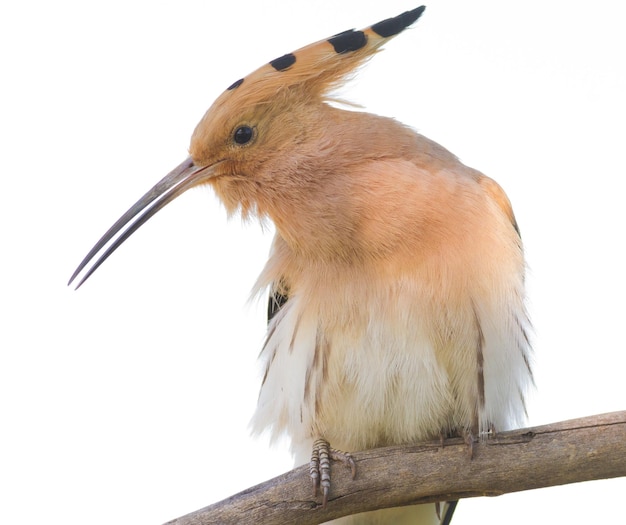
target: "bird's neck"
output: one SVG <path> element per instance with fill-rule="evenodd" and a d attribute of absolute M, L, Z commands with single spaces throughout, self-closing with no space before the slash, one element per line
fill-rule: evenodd
<path fill-rule="evenodd" d="M 415 151 L 416 134 L 393 120 L 362 113 L 347 111 L 324 105 L 317 109 L 313 118 L 323 120 L 323 124 L 309 127 L 323 131 L 309 134 L 287 155 L 276 156 L 281 164 L 268 163 L 267 168 L 271 173 L 273 185 L 265 185 L 257 194 L 258 211 L 272 219 L 279 234 L 294 254 L 321 260 L 344 261 L 360 260 L 381 248 L 384 242 L 377 243 L 375 239 L 363 237 L 364 222 L 387 207 L 386 199 L 393 199 L 394 195 L 371 180 L 371 172 L 382 158 L 376 152 L 384 136 L 393 135 L 395 140 L 385 146 L 385 158 L 402 159 L 408 150 Z M 390 184 L 395 184 L 391 173 L 375 174 L 387 178 Z"/>

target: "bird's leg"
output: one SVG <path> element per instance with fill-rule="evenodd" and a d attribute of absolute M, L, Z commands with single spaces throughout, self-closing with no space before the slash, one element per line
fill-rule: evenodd
<path fill-rule="evenodd" d="M 458 429 L 457 427 L 453 429 L 448 429 L 444 430 L 444 429 L 440 430 L 438 435 L 439 439 L 439 444 L 442 449 L 446 446 L 446 440 L 456 438 L 464 437 L 464 431 Z"/>
<path fill-rule="evenodd" d="M 469 428 L 465 428 L 462 432 L 462 436 L 468 448 L 470 460 L 473 458 L 474 444 L 479 438 L 492 438 L 495 434 L 495 428 L 493 424 L 489 424 L 488 430 L 478 433 L 477 429 Z"/>
<path fill-rule="evenodd" d="M 351 469 L 352 479 L 356 477 L 356 465 L 354 460 L 350 454 L 330 447 L 329 443 L 325 439 L 321 438 L 314 441 L 310 464 L 310 476 L 313 482 L 314 496 L 317 496 L 318 487 L 321 489 L 322 497 L 322 507 L 325 508 L 329 497 L 331 476 L 330 475 L 330 460 L 340 461 Z"/>
<path fill-rule="evenodd" d="M 439 435 L 441 448 L 444 448 L 445 439 L 450 438 L 455 438 L 462 437 L 467 447 L 470 460 L 473 458 L 474 444 L 476 440 L 476 433 L 473 428 L 466 428 L 458 429 L 458 428 L 446 434 L 442 430 Z"/>
<path fill-rule="evenodd" d="M 469 460 L 473 459 L 474 448 L 474 444 L 477 440 L 477 434 L 470 428 L 465 428 L 462 432 L 462 436 L 468 448 Z"/>
<path fill-rule="evenodd" d="M 446 429 L 448 430 L 441 429 L 438 434 L 440 446 L 443 449 L 445 446 L 445 440 L 449 439 L 462 436 L 462 432 L 457 429 Z"/>

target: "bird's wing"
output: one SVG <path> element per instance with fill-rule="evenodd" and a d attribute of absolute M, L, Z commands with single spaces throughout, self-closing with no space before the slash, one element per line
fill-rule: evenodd
<path fill-rule="evenodd" d="M 289 297 L 287 289 L 284 285 L 282 286 L 277 286 L 273 283 L 270 290 L 268 301 L 267 316 L 268 324 L 287 301 Z"/>
<path fill-rule="evenodd" d="M 499 184 L 489 177 L 482 175 L 479 180 L 479 183 L 507 217 L 508 217 L 519 236 L 521 234 L 513 212 L 512 206 L 506 194 Z"/>

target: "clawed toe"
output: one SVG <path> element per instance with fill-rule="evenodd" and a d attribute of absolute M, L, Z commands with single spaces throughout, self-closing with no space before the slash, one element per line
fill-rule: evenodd
<path fill-rule="evenodd" d="M 474 449 L 474 445 L 475 439 L 474 435 L 471 430 L 464 430 L 462 434 L 463 434 L 463 438 L 465 443 L 467 446 L 468 453 L 470 460 L 473 459 Z"/>
<path fill-rule="evenodd" d="M 352 456 L 348 453 L 336 449 L 330 448 L 329 443 L 324 439 L 318 439 L 314 441 L 310 464 L 310 475 L 313 485 L 314 496 L 317 496 L 319 488 L 322 495 L 322 507 L 325 508 L 327 504 L 330 491 L 331 480 L 330 471 L 330 460 L 340 461 L 351 469 L 352 479 L 356 478 L 356 464 Z"/>

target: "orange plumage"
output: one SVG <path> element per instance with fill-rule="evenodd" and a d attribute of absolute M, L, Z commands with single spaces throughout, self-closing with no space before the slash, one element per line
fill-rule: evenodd
<path fill-rule="evenodd" d="M 341 109 L 328 103 L 332 91 L 388 41 L 420 17 L 423 6 L 360 31 L 348 31 L 282 56 L 233 84 L 213 103 L 192 134 L 190 157 L 152 189 L 110 229 L 79 266 L 73 280 L 101 249 L 105 250 L 83 280 L 137 228 L 163 206 L 195 184 L 211 184 L 229 212 L 271 219 L 277 228 L 272 251 L 254 291 L 271 288 L 269 332 L 261 355 L 265 374 L 253 425 L 254 431 L 290 435 L 297 464 L 307 461 L 317 439 L 346 451 L 432 439 L 453 433 L 474 436 L 519 425 L 525 417 L 524 394 L 532 380 L 527 332 L 529 324 L 524 305 L 524 261 L 521 241 L 510 203 L 496 182 L 462 163 L 447 150 L 393 119 Z M 353 518 L 353 523 L 370 523 L 439 522 L 432 505 L 370 513 Z M 321 476 L 324 502 L 332 496 L 323 463 L 315 476 Z"/>

